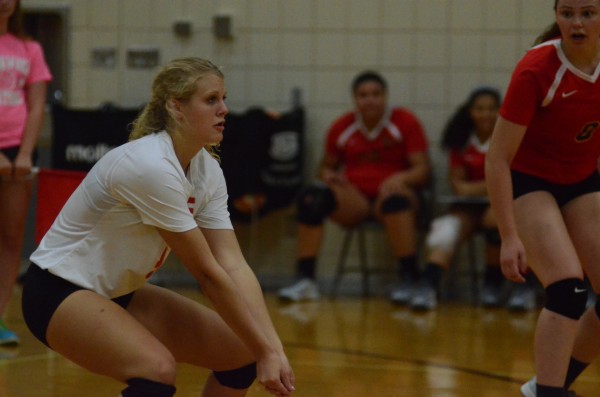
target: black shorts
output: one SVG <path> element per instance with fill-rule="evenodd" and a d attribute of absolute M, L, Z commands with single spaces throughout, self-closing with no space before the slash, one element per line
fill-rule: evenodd
<path fill-rule="evenodd" d="M 23 315 L 25 322 L 34 336 L 49 347 L 46 337 L 47 328 L 54 313 L 63 300 L 76 291 L 85 289 L 49 272 L 32 263 L 31 263 L 27 271 L 23 281 L 22 306 Z M 133 298 L 134 292 L 112 299 L 116 303 L 125 309 Z"/>
<path fill-rule="evenodd" d="M 579 182 L 573 184 L 563 185 L 552 183 L 536 177 L 513 170 L 511 171 L 513 186 L 513 200 L 528 193 L 536 191 L 545 191 L 551 194 L 555 199 L 559 207 L 563 207 L 567 203 L 576 198 L 583 195 L 594 192 L 600 192 L 600 174 L 595 170 L 590 176 Z"/>
<path fill-rule="evenodd" d="M 11 162 L 14 161 L 19 152 L 20 148 L 20 146 L 15 146 L 13 147 L 4 148 L 0 149 L 0 150 Z M 32 154 L 32 162 L 35 166 L 36 165 L 38 160 L 38 152 L 35 148 Z"/>

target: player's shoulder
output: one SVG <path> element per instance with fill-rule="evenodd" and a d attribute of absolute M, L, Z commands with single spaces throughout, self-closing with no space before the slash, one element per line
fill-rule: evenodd
<path fill-rule="evenodd" d="M 527 52 L 519 62 L 516 69 L 518 71 L 525 71 L 525 70 L 537 72 L 541 72 L 555 69 L 560 66 L 560 60 L 558 56 L 558 47 L 560 44 L 560 39 L 553 39 L 537 45 L 528 50 Z"/>
<path fill-rule="evenodd" d="M 390 116 L 390 122 L 397 125 L 399 127 L 410 125 L 415 125 L 420 124 L 419 120 L 415 113 L 411 110 L 405 107 L 395 107 L 391 109 Z"/>

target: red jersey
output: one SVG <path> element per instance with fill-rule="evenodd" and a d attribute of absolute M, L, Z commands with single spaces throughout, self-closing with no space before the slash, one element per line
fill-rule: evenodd
<path fill-rule="evenodd" d="M 556 39 L 541 44 L 531 49 L 519 63 L 515 70 L 500 112 L 502 117 L 514 123 L 527 126 L 526 133 L 511 165 L 514 170 L 538 177 L 556 184 L 570 184 L 578 182 L 589 176 L 596 169 L 600 152 L 600 137 L 597 132 L 600 125 L 600 64 L 591 76 L 577 69 L 569 62 L 561 48 L 561 39 Z"/>
<path fill-rule="evenodd" d="M 450 154 L 449 161 L 451 169 L 460 168 L 464 168 L 466 171 L 466 180 L 470 182 L 485 181 L 485 157 L 487 153 L 489 145 L 489 140 L 482 144 L 475 135 L 472 135 L 471 139 L 466 147 L 461 150 L 451 149 Z"/>
<path fill-rule="evenodd" d="M 424 131 L 418 119 L 408 110 L 400 108 L 395 108 L 389 110 L 376 128 L 370 131 L 366 130 L 359 115 L 353 112 L 346 113 L 333 123 L 327 135 L 326 150 L 328 155 L 338 158 L 343 163 L 347 179 L 367 196 L 373 198 L 377 197 L 381 183 L 392 174 L 408 169 L 410 165 L 408 159 L 410 155 L 427 151 L 428 145 Z"/>

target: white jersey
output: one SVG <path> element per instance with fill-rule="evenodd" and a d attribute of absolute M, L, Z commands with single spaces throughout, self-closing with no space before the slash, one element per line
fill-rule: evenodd
<path fill-rule="evenodd" d="M 176 156 L 170 136 L 163 131 L 125 144 L 110 151 L 98 161 L 69 199 L 36 250 L 30 258 L 33 263 L 70 282 L 110 298 L 118 297 L 140 288 L 163 263 L 170 250 L 155 228 L 176 232 L 185 232 L 197 227 L 212 229 L 233 229 L 227 208 L 227 192 L 223 173 L 217 161 L 203 148 L 192 160 L 186 176 Z"/>

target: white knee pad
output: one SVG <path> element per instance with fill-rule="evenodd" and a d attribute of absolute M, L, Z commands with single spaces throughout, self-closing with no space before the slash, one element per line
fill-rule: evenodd
<path fill-rule="evenodd" d="M 440 249 L 446 251 L 453 249 L 459 237 L 461 225 L 459 218 L 449 214 L 435 219 L 432 223 L 431 230 L 428 235 L 426 241 L 428 247 L 434 249 Z"/>

